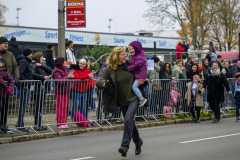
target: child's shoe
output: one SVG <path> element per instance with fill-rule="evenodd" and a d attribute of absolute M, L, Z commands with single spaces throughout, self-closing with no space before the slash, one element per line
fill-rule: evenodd
<path fill-rule="evenodd" d="M 59 129 L 66 129 L 64 125 L 62 125 L 60 126 L 56 127 Z"/>
<path fill-rule="evenodd" d="M 239 122 L 240 119 L 238 118 L 240 117 L 236 118 L 235 122 Z"/>
<path fill-rule="evenodd" d="M 142 98 L 139 103 L 139 107 L 142 107 L 144 105 L 146 105 L 144 104 L 148 101 L 146 100 L 148 99 Z"/>

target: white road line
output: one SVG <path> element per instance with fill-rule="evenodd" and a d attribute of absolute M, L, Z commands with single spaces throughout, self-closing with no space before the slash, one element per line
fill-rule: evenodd
<path fill-rule="evenodd" d="M 236 134 L 225 135 L 221 136 L 213 137 L 200 139 L 188 141 L 180 142 L 178 142 L 184 144 L 189 143 L 196 142 L 208 140 L 221 138 L 234 136 L 239 135 L 240 135 L 240 133 L 236 133 Z"/>
<path fill-rule="evenodd" d="M 69 160 L 79 160 L 92 159 L 96 157 L 82 157 L 84 158 L 71 159 Z"/>

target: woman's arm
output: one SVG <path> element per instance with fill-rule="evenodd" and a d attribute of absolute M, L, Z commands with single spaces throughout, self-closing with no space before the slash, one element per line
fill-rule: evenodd
<path fill-rule="evenodd" d="M 105 82 L 109 81 L 110 79 L 107 71 L 108 67 L 104 69 L 103 69 L 98 76 L 97 80 L 96 81 L 96 87 L 100 89 L 104 89 L 108 87 L 107 86 Z"/>
<path fill-rule="evenodd" d="M 47 74 L 51 75 L 52 73 L 52 69 L 44 64 L 41 64 L 41 68 L 47 72 Z"/>
<path fill-rule="evenodd" d="M 35 79 L 40 80 L 44 80 L 44 76 L 37 73 L 37 67 L 39 67 L 35 64 L 33 64 L 32 69 L 32 77 Z"/>

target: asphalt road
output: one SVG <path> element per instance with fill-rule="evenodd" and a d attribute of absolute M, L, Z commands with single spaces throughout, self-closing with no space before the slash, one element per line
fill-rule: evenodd
<path fill-rule="evenodd" d="M 231 118 L 227 119 L 222 119 L 219 123 L 214 124 L 209 121 L 198 124 L 191 124 L 173 125 L 139 130 L 144 143 L 142 149 L 142 153 L 138 156 L 134 154 L 135 146 L 132 142 L 126 158 L 122 158 L 118 152 L 123 132 L 123 131 L 108 132 L 88 133 L 80 135 L 54 138 L 55 139 L 47 139 L 25 142 L 0 145 L 0 159 L 4 160 L 79 160 L 89 159 L 90 160 L 120 160 L 124 159 L 133 160 L 159 160 L 157 159 L 166 160 L 240 160 L 240 122 L 234 122 L 235 118 Z"/>

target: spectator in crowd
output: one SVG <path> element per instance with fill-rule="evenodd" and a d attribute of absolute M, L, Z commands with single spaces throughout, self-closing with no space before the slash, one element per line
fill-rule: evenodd
<path fill-rule="evenodd" d="M 10 74 L 7 71 L 7 66 L 4 59 L 0 55 L 0 117 L 0 133 L 4 132 L 7 133 L 12 133 L 7 127 L 6 129 L 7 115 L 6 108 L 8 108 L 8 100 L 6 99 L 8 94 L 11 94 L 14 87 L 14 81 Z M 6 82 L 8 83 L 5 83 Z"/>
<path fill-rule="evenodd" d="M 176 63 L 177 64 L 173 66 L 172 71 L 172 76 L 175 77 L 177 78 L 175 79 L 187 79 L 185 68 L 183 66 L 183 62 L 180 58 Z"/>
<path fill-rule="evenodd" d="M 102 70 L 106 68 L 108 65 L 107 66 L 106 62 L 108 58 L 108 56 L 105 56 L 100 64 L 100 68 L 96 74 L 98 76 Z"/>
<path fill-rule="evenodd" d="M 71 117 L 73 119 L 76 112 L 77 112 L 78 108 L 78 106 L 80 106 L 80 110 L 79 108 L 80 113 L 86 117 L 86 111 L 87 93 L 86 94 L 87 90 L 90 87 L 94 87 L 94 82 L 88 80 L 93 80 L 93 75 L 92 75 L 90 70 L 86 67 L 86 61 L 85 59 L 81 59 L 79 62 L 79 65 L 80 69 L 78 70 L 74 70 L 74 72 L 70 72 L 68 76 L 70 79 L 83 80 L 85 81 L 74 81 L 73 84 L 73 89 L 72 96 L 73 104 L 72 108 Z"/>
<path fill-rule="evenodd" d="M 53 55 L 54 45 L 52 43 L 48 43 L 50 44 L 47 44 L 47 48 L 45 52 L 46 52 L 46 65 L 52 69 L 54 69 L 54 62 Z"/>
<path fill-rule="evenodd" d="M 137 111 L 139 104 L 139 100 L 138 98 L 132 89 L 132 85 L 134 82 L 134 74 L 131 72 L 127 72 L 123 71 L 123 66 L 129 66 L 130 62 L 125 60 L 127 56 L 125 52 L 125 48 L 121 47 L 115 47 L 111 53 L 107 61 L 108 67 L 101 71 L 96 82 L 96 86 L 100 89 L 104 89 L 103 92 L 103 101 L 104 111 L 114 114 L 116 113 L 117 107 L 121 107 L 125 119 L 124 124 L 124 132 L 121 147 L 118 151 L 120 152 L 123 157 L 126 157 L 129 147 L 132 138 L 136 146 L 135 154 L 139 155 L 141 152 L 141 147 L 143 143 L 142 139 L 140 138 L 139 133 L 134 120 L 134 116 Z M 147 83 L 141 80 L 138 80 L 139 85 L 145 84 Z M 144 92 L 141 86 L 141 92 Z"/>
<path fill-rule="evenodd" d="M 208 64 L 208 60 L 209 59 L 206 58 L 202 59 L 202 68 L 204 75 L 205 78 L 206 76 L 207 75 L 209 70 L 210 70 L 210 68 Z"/>
<path fill-rule="evenodd" d="M 176 77 L 172 77 L 171 71 L 170 68 L 170 64 L 168 63 L 164 63 L 160 69 L 159 75 L 159 79 L 167 79 L 172 80 L 176 79 Z"/>
<path fill-rule="evenodd" d="M 8 51 L 12 52 L 16 60 L 17 58 L 17 57 L 23 53 L 22 49 L 19 47 L 17 41 L 16 43 L 16 38 L 14 37 L 13 36 L 10 40 L 8 48 Z"/>
<path fill-rule="evenodd" d="M 47 130 L 47 128 L 46 126 L 42 126 L 42 115 L 43 107 L 45 99 L 45 95 L 50 89 L 51 82 L 46 80 L 50 79 L 50 77 L 52 73 L 52 69 L 43 63 L 43 54 L 41 53 L 36 53 L 33 55 L 32 68 L 32 74 L 33 80 L 39 80 L 42 82 L 40 83 L 35 83 L 35 91 L 33 97 L 36 105 L 34 113 L 34 129 L 38 131 Z"/>
<path fill-rule="evenodd" d="M 183 53 L 184 51 L 185 53 L 185 49 L 183 47 L 183 42 L 184 41 L 180 40 L 176 47 L 176 58 L 177 60 L 181 58 L 181 56 Z"/>
<path fill-rule="evenodd" d="M 68 110 L 67 110 L 69 94 L 71 86 L 70 85 L 70 81 L 66 81 L 69 80 L 68 75 L 68 68 L 64 66 L 64 61 L 66 60 L 62 57 L 59 57 L 54 60 L 55 68 L 52 75 L 53 79 L 57 79 L 56 80 L 54 83 L 54 90 L 56 98 L 57 103 L 56 112 L 57 118 L 56 116 L 57 122 L 57 128 L 62 129 L 67 129 L 68 127 L 66 123 L 67 123 L 67 116 Z M 59 81 L 60 80 L 62 81 Z"/>
<path fill-rule="evenodd" d="M 66 43 L 68 43 L 68 49 L 66 51 L 67 57 L 67 61 L 71 61 L 73 65 L 74 64 L 78 64 L 76 62 L 76 60 L 73 48 L 73 41 L 70 40 Z"/>
<path fill-rule="evenodd" d="M 25 129 L 24 126 L 24 117 L 28 103 L 30 96 L 30 92 L 31 82 L 28 82 L 26 81 L 32 80 L 32 68 L 31 64 L 32 60 L 32 50 L 29 48 L 24 48 L 23 53 L 22 55 L 18 56 L 17 61 L 18 67 L 19 65 L 20 80 L 25 80 L 26 82 L 21 82 L 19 86 L 20 97 L 19 100 L 19 107 L 18 118 L 17 127 L 19 127 L 18 130 L 24 132 L 28 132 L 28 129 Z"/>
<path fill-rule="evenodd" d="M 7 71 L 10 75 L 14 74 L 15 76 L 15 86 L 18 86 L 20 77 L 19 72 L 18 66 L 15 58 L 12 52 L 7 51 L 8 45 L 8 41 L 6 37 L 0 37 L 0 56 L 4 59 L 7 66 Z M 7 123 L 7 114 L 4 115 L 3 127 L 8 128 Z M 11 95 L 7 94 L 6 101 L 6 106 L 8 106 L 10 96 Z M 8 113 L 8 107 L 5 108 L 5 113 Z"/>
<path fill-rule="evenodd" d="M 200 123 L 200 111 L 203 106 L 203 101 L 204 89 L 202 92 L 203 87 L 203 84 L 200 79 L 199 75 L 194 75 L 193 77 L 193 81 L 188 84 L 188 88 L 186 94 L 185 93 L 185 98 L 192 114 L 193 118 L 191 122 L 194 123 Z M 197 117 L 196 119 L 195 112 L 196 110 L 197 112 Z"/>
<path fill-rule="evenodd" d="M 207 54 L 205 58 L 208 60 L 209 63 L 211 60 L 212 59 L 210 54 Z"/>
<path fill-rule="evenodd" d="M 208 75 L 206 77 L 204 82 L 204 86 L 202 92 L 203 92 L 206 87 L 207 86 L 208 86 L 207 91 L 207 100 L 209 103 L 210 107 L 215 114 L 215 119 L 214 117 L 213 123 L 217 123 L 220 119 L 220 108 L 219 104 L 222 102 L 224 102 L 224 87 L 226 88 L 227 92 L 227 94 L 230 94 L 230 90 L 228 82 L 226 78 L 222 72 L 221 72 L 219 67 L 219 63 L 215 62 L 212 62 L 211 70 L 210 70 Z"/>
<path fill-rule="evenodd" d="M 71 61 L 67 61 L 65 65 L 70 73 L 71 70 L 70 67 L 72 63 Z"/>
<path fill-rule="evenodd" d="M 185 53 L 181 55 L 181 59 L 183 60 L 183 64 L 185 64 L 187 61 L 187 55 Z"/>
<path fill-rule="evenodd" d="M 189 61 L 189 62 L 186 67 L 186 68 L 188 71 L 189 67 L 190 69 L 193 64 L 197 64 L 197 66 L 199 62 L 199 58 L 195 57 L 192 57 Z"/>
<path fill-rule="evenodd" d="M 150 112 L 156 112 L 157 106 L 157 105 L 160 101 L 159 102 L 160 97 L 160 93 L 161 87 L 159 86 L 161 86 L 159 81 L 153 81 L 151 86 L 149 90 L 149 94 L 151 94 L 150 105 Z M 160 65 L 160 60 L 159 58 L 154 56 L 154 57 L 151 58 L 151 60 L 154 60 L 154 70 L 148 70 L 147 73 L 147 78 L 150 80 L 159 79 L 159 74 L 160 68 L 159 63 Z M 160 109 L 161 111 L 161 108 Z"/>
<path fill-rule="evenodd" d="M 67 61 L 68 60 L 67 55 L 67 51 L 69 47 L 69 45 L 66 41 L 65 46 L 65 60 Z M 71 62 L 71 61 L 70 60 L 70 62 Z"/>
<path fill-rule="evenodd" d="M 189 55 L 187 58 L 187 62 L 184 63 L 184 67 L 188 67 L 187 66 L 191 58 Z"/>
<path fill-rule="evenodd" d="M 177 87 L 177 81 L 173 80 L 171 82 L 171 89 L 169 99 L 169 104 L 172 108 L 172 112 L 174 112 L 174 108 L 176 108 L 176 113 L 179 113 L 179 109 L 178 98 L 181 97 L 181 94 L 177 92 L 178 88 Z"/>
<path fill-rule="evenodd" d="M 222 56 L 221 55 L 217 55 L 217 62 L 218 60 L 221 64 L 222 60 Z"/>
<path fill-rule="evenodd" d="M 139 99 L 139 107 L 145 106 L 144 105 L 147 101 L 148 100 L 144 98 L 139 88 L 138 79 L 142 79 L 142 80 L 146 81 L 147 77 L 147 68 L 145 55 L 143 50 L 142 52 L 142 45 L 141 43 L 137 41 L 134 41 L 129 44 L 129 51 L 132 56 L 131 59 L 131 65 L 129 66 L 124 66 L 123 69 L 124 71 L 128 71 L 133 72 L 134 76 L 135 76 L 135 80 L 132 87 L 133 90 Z"/>
<path fill-rule="evenodd" d="M 204 75 L 203 72 L 199 73 L 198 68 L 199 66 L 196 64 L 192 64 L 191 68 L 190 66 L 189 68 L 186 72 L 187 76 L 187 79 L 191 79 L 191 81 L 193 81 L 193 77 L 194 75 L 198 75 L 201 79 L 204 79 Z"/>
<path fill-rule="evenodd" d="M 222 71 L 224 75 L 228 78 L 231 78 L 231 72 L 229 68 L 229 62 L 226 60 L 225 59 L 223 63 L 223 67 Z"/>
<path fill-rule="evenodd" d="M 236 112 L 236 122 L 240 121 L 239 120 L 239 115 L 240 99 L 240 86 L 239 88 L 240 84 L 240 72 L 239 72 L 234 76 L 236 76 L 236 80 L 232 88 L 231 93 L 232 93 L 235 100 L 236 110 L 235 108 Z"/>
<path fill-rule="evenodd" d="M 183 43 L 183 47 L 186 53 L 185 52 L 186 56 L 187 58 L 188 56 L 188 52 L 189 46 L 189 42 L 187 42 L 186 38 L 182 38 Z"/>
<path fill-rule="evenodd" d="M 94 57 L 90 56 L 89 55 L 90 64 L 90 68 L 89 66 L 90 71 L 92 71 L 94 66 L 95 66 L 95 63 L 96 59 Z"/>
<path fill-rule="evenodd" d="M 240 61 L 237 61 L 236 65 L 237 64 L 233 69 L 232 72 L 232 78 L 235 78 L 236 74 L 236 73 L 240 72 Z"/>

